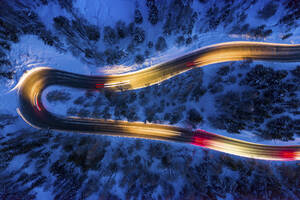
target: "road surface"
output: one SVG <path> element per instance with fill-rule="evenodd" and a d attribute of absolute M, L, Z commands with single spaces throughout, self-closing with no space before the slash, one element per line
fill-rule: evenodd
<path fill-rule="evenodd" d="M 71 73 L 50 68 L 35 68 L 25 73 L 20 80 L 17 86 L 19 97 L 19 104 L 18 113 L 27 123 L 36 128 L 48 129 L 52 129 L 60 131 L 67 131 L 96 134 L 117 136 L 143 138 L 187 143 L 223 152 L 235 155 L 251 158 L 269 160 L 276 160 L 285 161 L 300 160 L 300 145 L 288 146 L 274 146 L 251 143 L 207 132 L 203 130 L 199 130 L 193 131 L 178 127 L 158 124 L 145 124 L 141 122 L 131 122 L 99 119 L 57 116 L 46 109 L 41 100 L 41 95 L 44 89 L 52 85 L 56 85 L 82 89 L 86 89 L 101 90 L 106 89 L 118 92 L 125 90 L 132 90 L 149 86 L 158 83 L 189 70 L 211 64 L 229 61 L 248 60 L 257 60 L 287 62 L 300 62 L 300 45 L 293 45 L 253 42 L 228 42 L 205 47 L 183 56 L 167 62 L 134 72 L 120 75 L 94 76 L 89 76 Z"/>

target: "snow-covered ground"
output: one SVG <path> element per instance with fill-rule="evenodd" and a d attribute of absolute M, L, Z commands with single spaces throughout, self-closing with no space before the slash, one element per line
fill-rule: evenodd
<path fill-rule="evenodd" d="M 17 44 L 12 44 L 8 57 L 12 64 L 16 72 L 15 79 L 11 80 L 2 80 L 0 99 L 2 103 L 0 109 L 14 113 L 18 105 L 16 91 L 9 91 L 16 86 L 18 81 L 24 72 L 35 67 L 50 67 L 58 69 L 82 74 L 93 75 L 116 74 L 135 71 L 165 61 L 170 60 L 204 46 L 222 42 L 242 40 L 261 40 L 269 42 L 278 42 L 281 35 L 281 28 L 273 23 L 269 24 L 273 31 L 272 35 L 266 38 L 254 38 L 236 34 L 227 34 L 225 28 L 220 26 L 215 30 L 208 33 L 198 33 L 198 39 L 189 46 L 181 47 L 174 46 L 175 40 L 175 36 L 169 36 L 167 41 L 168 45 L 167 51 L 155 53 L 152 57 L 147 58 L 143 64 L 128 64 L 133 63 L 133 59 L 129 58 L 123 65 L 103 66 L 95 66 L 82 61 L 82 59 L 73 55 L 69 52 L 58 51 L 55 47 L 48 46 L 36 36 L 32 35 L 27 35 L 21 36 L 20 40 Z M 82 16 L 91 23 L 103 27 L 107 25 L 113 26 L 118 20 L 125 20 L 126 23 L 130 23 L 134 17 L 135 2 L 128 0 L 108 1 L 103 1 L 91 4 L 84 1 L 79 0 L 74 2 L 74 7 L 78 12 Z M 62 15 L 71 18 L 70 14 L 55 3 L 50 2 L 47 6 L 36 7 L 35 10 L 41 19 L 47 26 L 50 30 L 54 30 L 52 18 Z M 239 135 L 227 133 L 226 131 L 216 130 L 209 125 L 203 124 L 200 128 L 216 133 L 249 141 L 267 144 L 287 144 L 289 143 L 276 140 L 264 140 L 256 137 L 252 133 L 244 131 Z M 138 8 L 142 10 L 146 32 L 146 37 L 151 38 L 159 32 L 161 32 L 162 26 L 161 22 L 154 28 L 147 20 L 147 6 L 143 3 L 138 3 Z M 256 17 L 257 10 L 262 7 L 263 2 L 259 2 L 250 7 L 246 21 L 251 25 L 261 25 L 266 22 Z M 208 85 L 209 77 L 215 74 L 217 67 L 205 66 L 204 69 L 205 74 L 204 79 L 204 85 Z M 296 28 L 293 32 L 295 34 L 283 42 L 285 43 L 295 43 L 300 42 L 298 34 L 300 28 Z M 269 22 L 277 21 L 284 13 L 284 8 L 280 6 L 275 15 L 268 19 Z M 67 107 L 61 104 L 50 108 L 54 112 L 58 111 L 65 115 Z M 286 69 L 294 65 L 289 63 L 271 63 L 275 68 L 282 69 Z M 205 108 L 211 112 L 214 110 L 211 97 L 204 96 L 205 102 L 212 104 Z M 209 6 L 195 1 L 192 6 L 196 10 L 204 10 L 203 6 Z M 25 123 L 19 122 L 17 127 L 28 127 Z M 299 137 L 290 144 L 299 144 Z M 81 94 L 72 92 L 72 98 Z M 217 5 L 222 8 L 222 3 Z M 162 7 L 167 4 L 162 3 Z M 209 4 L 214 5 L 210 1 Z"/>
<path fill-rule="evenodd" d="M 32 10 L 36 12 L 39 18 L 46 28 L 58 36 L 62 43 L 61 50 L 55 47 L 47 45 L 36 35 L 28 34 L 20 36 L 18 43 L 11 43 L 11 49 L 6 52 L 7 58 L 11 63 L 10 69 L 14 70 L 16 76 L 11 80 L 0 77 L 0 112 L 17 116 L 18 99 L 17 90 L 12 90 L 26 71 L 38 67 L 49 67 L 76 73 L 91 75 L 117 74 L 135 71 L 162 62 L 167 61 L 205 46 L 222 42 L 243 40 L 273 42 L 291 44 L 300 43 L 300 30 L 299 26 L 288 27 L 277 23 L 282 17 L 289 13 L 281 2 L 277 2 L 279 5 L 275 14 L 265 20 L 257 17 L 257 12 L 262 9 L 267 2 L 258 0 L 253 6 L 249 3 L 236 2 L 232 5 L 233 21 L 226 26 L 220 25 L 207 31 L 199 31 L 207 29 L 209 16 L 205 15 L 206 11 L 215 4 L 219 9 L 223 9 L 225 3 L 215 0 L 204 4 L 197 0 L 192 1 L 192 7 L 199 15 L 190 36 L 197 35 L 197 39 L 193 40 L 192 44 L 180 46 L 176 45 L 177 36 L 182 35 L 186 38 L 188 34 L 181 33 L 168 35 L 163 34 L 164 21 L 169 11 L 170 1 L 156 1 L 159 12 L 159 22 L 153 26 L 148 20 L 148 8 L 145 1 L 123 0 L 108 0 L 96 1 L 74 0 L 73 7 L 73 14 L 63 8 L 55 1 L 49 1 L 47 5 L 32 6 Z M 99 42 L 87 42 L 90 46 L 102 52 L 109 48 L 118 48 L 125 51 L 132 39 L 127 37 L 119 40 L 117 44 L 111 46 L 103 42 L 103 35 L 104 25 L 113 27 L 120 19 L 127 25 L 134 21 L 134 8 L 140 9 L 143 17 L 143 23 L 137 26 L 145 30 L 145 41 L 137 46 L 137 50 L 121 60 L 120 64 L 108 65 L 104 63 L 97 64 L 85 58 L 82 52 L 77 55 L 73 53 L 73 47 L 68 41 L 66 36 L 60 33 L 54 28 L 53 17 L 64 16 L 70 20 L 81 17 L 87 20 L 90 24 L 98 26 L 101 34 Z M 187 182 L 194 185 L 195 181 L 187 181 L 188 176 L 180 176 L 180 173 L 187 173 L 179 166 L 190 167 L 187 160 L 191 158 L 195 166 L 199 161 L 204 159 L 205 152 L 196 147 L 173 143 L 163 143 L 164 151 L 174 156 L 174 160 L 170 161 L 178 168 L 174 169 L 163 168 L 159 156 L 153 159 L 147 173 L 161 173 L 164 178 L 169 172 L 173 172 L 181 177 L 173 181 L 175 187 L 181 189 L 175 191 L 175 196 L 179 198 L 181 190 Z M 119 148 L 128 154 L 116 162 L 120 165 L 126 159 L 133 163 L 132 169 L 135 163 L 134 159 L 138 154 L 142 159 L 144 168 L 151 159 L 147 150 L 152 142 L 141 141 L 145 146 L 133 153 L 128 150 L 138 140 L 126 138 L 96 136 L 94 141 L 103 139 L 110 142 L 102 162 L 102 170 L 108 168 L 108 164 L 113 162 L 112 156 Z M 51 112 L 64 115 L 67 113 L 68 106 L 72 106 L 75 99 L 85 95 L 85 91 L 58 87 L 47 88 L 43 95 L 43 101 Z M 265 140 L 248 131 L 243 131 L 239 134 L 231 134 L 224 130 L 215 129 L 208 122 L 195 127 L 219 134 L 256 143 L 278 145 L 300 145 L 300 137 L 295 135 L 296 140 L 285 142 L 278 140 Z M 63 142 L 70 140 L 78 141 L 81 136 L 76 137 L 73 133 L 54 133 L 50 142 L 45 147 L 42 152 L 52 151 L 46 166 L 43 170 L 43 174 L 52 177 L 48 184 L 56 179 L 48 170 L 58 158 L 67 160 L 68 154 L 63 149 L 63 145 L 55 149 L 51 148 L 55 143 L 53 138 L 60 138 L 64 134 L 66 138 Z M 233 20 L 247 8 L 246 19 L 240 25 L 248 23 L 251 29 L 266 24 L 266 29 L 271 28 L 273 33 L 266 37 L 256 37 L 247 33 L 229 33 L 233 26 L 241 22 Z M 7 126 L 0 130 L 1 134 L 5 138 L 2 142 L 21 135 L 23 130 L 35 131 L 19 117 L 13 124 Z M 154 47 L 149 51 L 150 55 L 146 56 L 143 64 L 135 64 L 135 57 L 138 53 L 143 54 L 150 40 L 155 44 L 158 35 L 166 38 L 167 47 L 166 51 L 155 51 Z M 10 172 L 21 170 L 29 174 L 34 173 L 34 161 L 23 170 L 20 169 L 26 160 L 30 159 L 25 153 L 14 157 L 8 167 Z M 71 99 L 67 106 L 60 102 L 48 102 L 46 96 L 48 92 L 55 89 L 63 89 L 71 94 Z M 214 95 L 206 93 L 202 98 L 201 102 L 206 102 L 204 110 L 201 114 L 206 118 L 208 114 L 212 114 L 215 110 L 213 101 Z M 203 67 L 204 74 L 203 85 L 207 86 L 218 69 L 223 64 L 218 64 Z M 48 190 L 37 186 L 34 190 L 37 194 L 35 199 L 53 199 L 54 186 L 48 185 Z M 269 65 L 277 69 L 287 69 L 295 67 L 296 63 L 268 63 L 255 61 L 254 64 L 260 64 Z M 232 176 L 232 180 L 238 181 L 239 173 L 227 167 L 221 167 L 220 177 Z M 111 187 L 110 192 L 122 199 L 126 198 L 126 187 L 120 187 L 116 184 Z M 110 179 L 106 176 L 102 178 L 96 170 L 90 170 L 87 177 L 98 176 L 102 180 L 100 188 L 106 187 Z M 152 197 L 158 199 L 166 189 L 161 186 L 156 189 Z M 120 183 L 124 175 L 119 171 L 111 176 L 113 180 Z M 217 199 L 235 199 L 234 194 L 226 192 L 225 196 L 217 196 Z M 210 158 L 218 159 L 224 154 L 209 151 Z M 241 161 L 247 164 L 251 162 L 243 158 L 232 156 L 237 163 Z M 199 107 L 198 102 L 189 102 L 185 105 L 192 107 Z M 101 192 L 90 194 L 89 199 L 97 199 Z M 137 113 L 140 119 L 145 119 L 144 113 L 141 109 Z M 280 39 L 287 33 L 292 33 L 293 35 L 284 40 Z M 186 123 L 182 122 L 174 125 L 186 127 Z M 175 108 L 170 107 L 165 112 L 170 112 Z M 78 44 L 85 44 L 83 40 L 78 40 Z M 274 177 L 279 177 L 277 169 Z M 237 85 L 229 87 L 236 90 Z M 222 11 L 217 11 L 216 16 L 217 16 Z M 83 185 L 88 184 L 86 179 Z M 272 166 L 278 165 L 271 162 Z M 131 177 L 133 172 L 129 170 Z M 265 164 L 269 162 L 260 162 Z"/>

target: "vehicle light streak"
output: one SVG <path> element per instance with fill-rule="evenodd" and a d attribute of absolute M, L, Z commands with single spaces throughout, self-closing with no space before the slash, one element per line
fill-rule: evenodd
<path fill-rule="evenodd" d="M 38 110 L 41 111 L 41 106 L 40 108 L 39 102 L 36 96 L 36 105 Z"/>
<path fill-rule="evenodd" d="M 279 161 L 292 161 L 300 159 L 299 155 L 300 153 L 299 146 L 294 146 L 297 150 L 298 156 L 294 148 L 290 149 L 286 148 L 286 146 L 276 146 L 279 150 L 271 152 L 271 158 L 268 154 L 264 154 L 265 149 L 272 149 L 272 146 L 268 145 L 262 145 L 236 139 L 230 138 L 212 133 L 200 129 L 196 130 L 191 143 L 193 145 L 199 146 L 219 151 L 235 155 L 259 159 Z M 255 155 L 260 152 L 259 156 Z M 285 149 L 281 151 L 280 149 Z"/>
<path fill-rule="evenodd" d="M 97 89 L 104 88 L 104 84 L 98 84 L 100 83 L 96 84 L 96 87 Z"/>
<path fill-rule="evenodd" d="M 285 150 L 281 151 L 279 156 L 283 158 L 284 159 L 289 160 L 293 161 L 291 160 L 296 160 L 296 153 L 293 151 L 288 151 Z"/>
<path fill-rule="evenodd" d="M 194 145 L 204 147 L 209 148 L 209 147 L 211 143 L 212 142 L 208 139 L 195 136 L 194 136 L 192 141 L 191 144 Z"/>
<path fill-rule="evenodd" d="M 128 79 L 127 81 L 112 83 L 107 83 L 103 85 L 106 87 L 113 87 L 120 86 L 124 85 L 129 84 L 130 81 Z"/>
<path fill-rule="evenodd" d="M 44 89 L 52 85 L 58 85 L 62 86 L 88 90 L 97 89 L 110 90 L 116 92 L 122 91 L 122 87 L 126 85 L 126 89 L 131 90 L 137 89 L 160 83 L 179 74 L 192 69 L 210 64 L 229 61 L 246 60 L 257 60 L 287 62 L 300 62 L 300 45 L 275 44 L 271 43 L 251 42 L 228 42 L 204 47 L 176 59 L 134 72 L 127 73 L 119 75 L 109 75 L 96 77 L 71 73 L 45 67 L 32 69 L 24 74 L 17 85 L 14 89 L 18 89 L 19 103 L 18 113 L 25 122 L 36 128 L 52 129 L 60 131 L 70 131 L 75 132 L 117 136 L 142 138 L 186 143 L 235 155 L 240 156 L 257 159 L 284 161 L 300 160 L 300 145 L 280 146 L 265 145 L 252 143 L 211 133 L 204 130 L 198 130 L 194 131 L 178 127 L 158 124 L 87 118 L 74 117 L 74 116 L 65 117 L 56 115 L 45 109 L 41 100 L 41 95 Z"/>
<path fill-rule="evenodd" d="M 193 62 L 187 62 L 186 65 L 188 67 L 193 67 L 197 65 Z"/>

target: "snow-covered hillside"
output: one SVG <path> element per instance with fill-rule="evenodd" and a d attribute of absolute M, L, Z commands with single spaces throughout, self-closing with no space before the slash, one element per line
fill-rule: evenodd
<path fill-rule="evenodd" d="M 251 160 L 184 145 L 113 137 L 108 137 L 39 130 L 32 128 L 17 115 L 18 99 L 16 90 L 11 91 L 26 71 L 36 67 L 49 67 L 82 74 L 92 75 L 115 74 L 138 70 L 177 57 L 204 46 L 221 42 L 240 40 L 261 41 L 292 44 L 300 42 L 300 2 L 293 0 L 282 1 L 232 0 L 100 0 L 2 0 L 0 6 L 0 199 L 174 199 L 290 199 L 299 199 L 299 166 L 293 162 L 286 164 Z M 107 92 L 90 92 L 58 87 L 47 88 L 42 97 L 48 109 L 57 114 L 95 117 L 170 124 L 192 129 L 198 128 L 224 135 L 254 142 L 277 145 L 288 144 L 300 145 L 299 120 L 300 67 L 298 63 L 254 62 L 234 62 L 211 65 L 182 74 L 159 85 L 118 94 Z"/>

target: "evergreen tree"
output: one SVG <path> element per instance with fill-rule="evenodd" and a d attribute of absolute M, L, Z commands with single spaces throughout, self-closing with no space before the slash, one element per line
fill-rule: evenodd
<path fill-rule="evenodd" d="M 166 41 L 165 41 L 164 37 L 160 36 L 157 41 L 155 45 L 156 50 L 158 51 L 162 51 L 166 49 L 167 47 Z"/>
<path fill-rule="evenodd" d="M 140 24 L 143 23 L 143 17 L 139 9 L 136 9 L 134 15 L 134 20 L 136 24 Z"/>
<path fill-rule="evenodd" d="M 153 25 L 156 25 L 158 21 L 158 10 L 156 6 L 154 5 L 149 8 L 148 18 L 149 22 Z"/>

